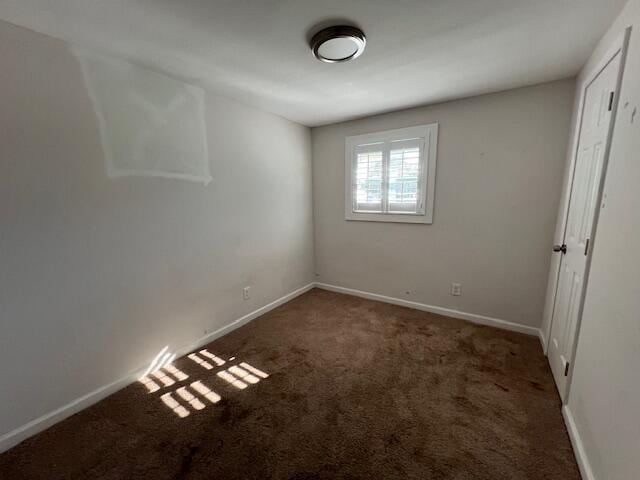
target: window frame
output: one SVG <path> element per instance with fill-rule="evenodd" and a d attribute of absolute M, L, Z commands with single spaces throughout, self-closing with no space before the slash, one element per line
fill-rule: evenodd
<path fill-rule="evenodd" d="M 347 137 L 345 141 L 345 220 L 399 223 L 432 224 L 434 210 L 437 151 L 438 123 L 422 125 Z M 418 182 L 418 204 L 421 200 L 424 207 L 418 209 L 423 211 L 416 213 L 361 212 L 355 210 L 355 200 L 354 196 L 358 147 L 377 144 L 382 144 L 383 157 L 382 162 L 382 201 L 383 209 L 388 208 L 389 163 L 392 143 L 416 139 L 421 140 L 420 157 L 420 176 Z"/>

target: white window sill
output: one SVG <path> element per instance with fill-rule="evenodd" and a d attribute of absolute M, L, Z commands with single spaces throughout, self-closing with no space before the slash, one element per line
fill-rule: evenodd
<path fill-rule="evenodd" d="M 389 214 L 367 213 L 363 213 L 347 212 L 345 219 L 348 221 L 365 221 L 372 222 L 395 223 L 427 224 L 433 224 L 432 218 L 426 215 L 406 214 Z"/>

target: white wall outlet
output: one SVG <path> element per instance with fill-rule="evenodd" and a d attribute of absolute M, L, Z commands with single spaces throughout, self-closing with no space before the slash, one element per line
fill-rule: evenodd
<path fill-rule="evenodd" d="M 251 287 L 247 286 L 243 288 L 243 300 L 249 300 L 250 298 L 250 288 Z"/>
<path fill-rule="evenodd" d="M 459 283 L 452 283 L 451 286 L 451 292 L 450 292 L 452 296 L 459 296 L 462 294 L 461 291 L 461 284 Z"/>

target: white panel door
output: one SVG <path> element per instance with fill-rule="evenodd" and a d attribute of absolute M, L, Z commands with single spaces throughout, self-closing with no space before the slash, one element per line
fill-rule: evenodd
<path fill-rule="evenodd" d="M 592 233 L 603 169 L 603 160 L 608 140 L 613 103 L 620 65 L 620 53 L 618 53 L 594 79 L 587 87 L 583 106 L 583 113 L 565 233 L 564 244 L 553 248 L 563 253 L 557 287 L 548 354 L 551 367 L 561 398 L 565 399 L 568 373 L 576 342 L 576 335 L 581 309 L 590 238 Z"/>

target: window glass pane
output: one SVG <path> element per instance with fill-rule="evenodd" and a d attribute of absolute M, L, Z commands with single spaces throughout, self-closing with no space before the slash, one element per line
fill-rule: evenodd
<path fill-rule="evenodd" d="M 420 149 L 417 147 L 392 149 L 390 153 L 388 177 L 389 184 L 388 201 L 388 211 L 391 213 L 417 213 L 418 209 L 418 183 L 420 175 Z"/>
<path fill-rule="evenodd" d="M 383 156 L 382 151 L 374 151 L 372 152 L 358 153 L 356 158 L 355 187 L 355 203 L 354 207 L 355 211 L 378 212 L 382 212 L 382 160 Z"/>

